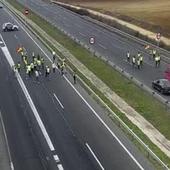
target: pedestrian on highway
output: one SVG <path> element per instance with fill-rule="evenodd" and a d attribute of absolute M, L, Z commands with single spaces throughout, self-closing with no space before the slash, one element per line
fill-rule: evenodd
<path fill-rule="evenodd" d="M 43 71 L 44 69 L 44 59 L 45 58 L 41 57 L 41 64 Z"/>
<path fill-rule="evenodd" d="M 31 67 L 29 63 L 27 66 L 27 72 L 29 77 L 31 77 Z"/>
<path fill-rule="evenodd" d="M 34 62 L 35 54 L 36 53 L 32 52 L 32 62 Z"/>
<path fill-rule="evenodd" d="M 157 64 L 159 68 L 160 64 L 161 59 L 160 54 L 157 54 L 158 59 L 157 60 Z"/>
<path fill-rule="evenodd" d="M 155 56 L 155 67 L 158 67 L 158 60 L 159 60 L 158 56 Z"/>
<path fill-rule="evenodd" d="M 54 62 L 56 58 L 56 54 L 54 50 L 52 53 L 53 57 L 53 62 Z"/>
<path fill-rule="evenodd" d="M 21 65 L 19 61 L 18 60 L 17 67 L 18 72 L 20 72 L 21 68 Z"/>
<path fill-rule="evenodd" d="M 127 55 L 127 61 L 130 62 L 130 52 L 128 50 Z"/>
<path fill-rule="evenodd" d="M 76 72 L 74 70 L 73 75 L 74 84 L 76 84 L 77 78 Z"/>
<path fill-rule="evenodd" d="M 141 55 L 139 59 L 140 61 L 140 66 L 143 66 L 143 55 Z"/>
<path fill-rule="evenodd" d="M 156 50 L 154 48 L 152 52 L 153 58 L 155 61 L 156 54 Z"/>
<path fill-rule="evenodd" d="M 136 59 L 135 54 L 132 58 L 132 66 L 135 67 Z"/>
<path fill-rule="evenodd" d="M 35 73 L 36 81 L 39 82 L 39 74 L 38 70 L 35 70 Z"/>
<path fill-rule="evenodd" d="M 139 51 L 137 54 L 137 60 L 140 58 L 141 54 Z"/>
<path fill-rule="evenodd" d="M 137 58 L 137 68 L 140 69 L 140 63 L 141 63 L 139 58 L 138 60 Z"/>
<path fill-rule="evenodd" d="M 54 62 L 53 61 L 52 66 L 53 73 L 55 73 L 56 66 Z"/>
<path fill-rule="evenodd" d="M 31 74 L 33 74 L 34 70 L 34 66 L 33 62 L 30 63 L 31 69 Z"/>
<path fill-rule="evenodd" d="M 37 70 L 40 71 L 41 67 L 41 62 L 40 58 L 41 57 L 37 58 Z"/>
<path fill-rule="evenodd" d="M 50 70 L 49 66 L 46 66 L 45 77 L 49 77 L 50 71 Z"/>

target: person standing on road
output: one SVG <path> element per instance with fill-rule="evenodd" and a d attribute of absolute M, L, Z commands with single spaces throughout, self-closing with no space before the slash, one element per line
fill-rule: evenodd
<path fill-rule="evenodd" d="M 156 54 L 156 50 L 154 48 L 152 52 L 153 56 L 154 61 L 155 60 Z"/>
<path fill-rule="evenodd" d="M 42 56 L 40 60 L 41 60 L 41 64 L 43 71 L 44 69 L 44 58 Z"/>
<path fill-rule="evenodd" d="M 53 62 L 54 62 L 56 58 L 56 54 L 54 50 L 52 53 L 53 57 Z"/>
<path fill-rule="evenodd" d="M 74 84 L 76 84 L 77 78 L 76 72 L 74 70 L 73 76 Z"/>
<path fill-rule="evenodd" d="M 140 61 L 140 65 L 143 66 L 143 55 L 141 55 L 139 59 Z"/>
<path fill-rule="evenodd" d="M 54 62 L 53 61 L 52 66 L 53 73 L 55 73 L 56 66 Z"/>
<path fill-rule="evenodd" d="M 50 71 L 50 70 L 49 66 L 46 66 L 45 77 L 49 77 Z"/>
<path fill-rule="evenodd" d="M 21 65 L 19 61 L 17 64 L 17 69 L 19 73 L 21 69 Z"/>
<path fill-rule="evenodd" d="M 158 52 L 157 57 L 158 57 L 157 62 L 158 68 L 160 65 L 161 58 L 159 53 Z"/>
<path fill-rule="evenodd" d="M 127 55 L 127 61 L 130 62 L 130 52 L 128 50 L 126 57 Z"/>
<path fill-rule="evenodd" d="M 135 54 L 132 58 L 132 66 L 135 67 L 136 59 Z"/>
<path fill-rule="evenodd" d="M 159 60 L 158 56 L 155 56 L 155 67 L 158 67 L 158 60 Z"/>
<path fill-rule="evenodd" d="M 35 73 L 36 81 L 39 82 L 39 74 L 38 70 L 35 70 Z"/>
<path fill-rule="evenodd" d="M 141 58 L 137 59 L 137 68 L 140 69 L 140 62 L 141 64 L 140 59 Z"/>

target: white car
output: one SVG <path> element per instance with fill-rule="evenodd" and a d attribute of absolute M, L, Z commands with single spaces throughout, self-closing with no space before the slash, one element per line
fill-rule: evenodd
<path fill-rule="evenodd" d="M 3 31 L 18 31 L 19 29 L 19 27 L 18 26 L 13 24 L 9 22 L 8 23 L 4 23 L 2 27 Z"/>

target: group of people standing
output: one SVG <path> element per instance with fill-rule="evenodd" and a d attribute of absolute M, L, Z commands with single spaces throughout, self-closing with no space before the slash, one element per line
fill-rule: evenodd
<path fill-rule="evenodd" d="M 138 69 L 141 69 L 143 65 L 143 59 L 144 61 L 143 55 L 139 52 L 138 51 L 137 55 L 135 55 L 131 56 L 130 52 L 128 51 L 126 55 L 127 60 L 130 64 L 131 61 L 133 67 L 137 66 Z M 161 58 L 159 53 L 154 49 L 153 49 L 151 54 L 153 59 L 155 63 L 155 67 L 159 67 L 160 65 Z"/>
<path fill-rule="evenodd" d="M 43 57 L 38 54 L 39 55 L 35 55 L 33 51 L 32 56 L 33 57 L 28 57 L 28 55 L 21 50 L 20 51 L 21 59 L 14 67 L 15 70 L 18 70 L 19 73 L 21 70 L 21 65 L 23 65 L 22 69 L 25 70 L 26 74 L 26 79 L 33 77 L 35 77 L 38 82 L 39 80 L 40 75 L 45 76 L 47 78 L 49 78 L 51 72 L 51 68 L 52 68 L 52 72 L 55 73 L 56 68 L 58 68 L 61 72 L 62 76 L 64 74 L 65 66 L 66 66 L 65 59 L 59 62 L 57 62 L 57 66 L 56 66 L 55 62 L 56 58 L 56 55 L 54 51 L 52 53 L 53 57 L 53 61 L 51 67 L 48 65 L 45 65 L 45 62 Z"/>

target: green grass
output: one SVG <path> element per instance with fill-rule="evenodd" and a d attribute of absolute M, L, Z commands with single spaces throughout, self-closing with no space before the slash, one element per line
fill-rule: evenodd
<path fill-rule="evenodd" d="M 154 125 L 162 134 L 166 136 L 166 138 L 170 139 L 170 135 L 169 131 L 170 127 L 170 114 L 169 110 L 166 110 L 165 106 L 159 102 L 151 96 L 139 88 L 121 75 L 106 63 L 99 59 L 95 57 L 89 52 L 73 41 L 71 40 L 57 29 L 51 25 L 41 18 L 30 11 L 30 13 L 28 17 L 45 30 L 48 34 L 54 38 L 66 48 L 79 60 L 90 70 L 104 82 L 114 91 L 120 96 L 146 119 Z M 122 113 L 109 101 L 83 76 L 79 72 L 79 76 L 99 95 L 117 115 L 144 141 L 162 160 L 170 165 L 170 159 L 162 152 L 134 125 L 126 118 L 126 116 Z M 23 12 L 23 7 L 14 0 L 8 0 L 11 4 L 19 10 Z M 143 151 L 139 144 L 136 145 Z M 113 115 L 109 115 L 112 119 L 113 119 Z M 75 68 L 71 65 L 72 69 L 77 69 Z M 135 140 L 134 143 L 137 143 Z"/>

